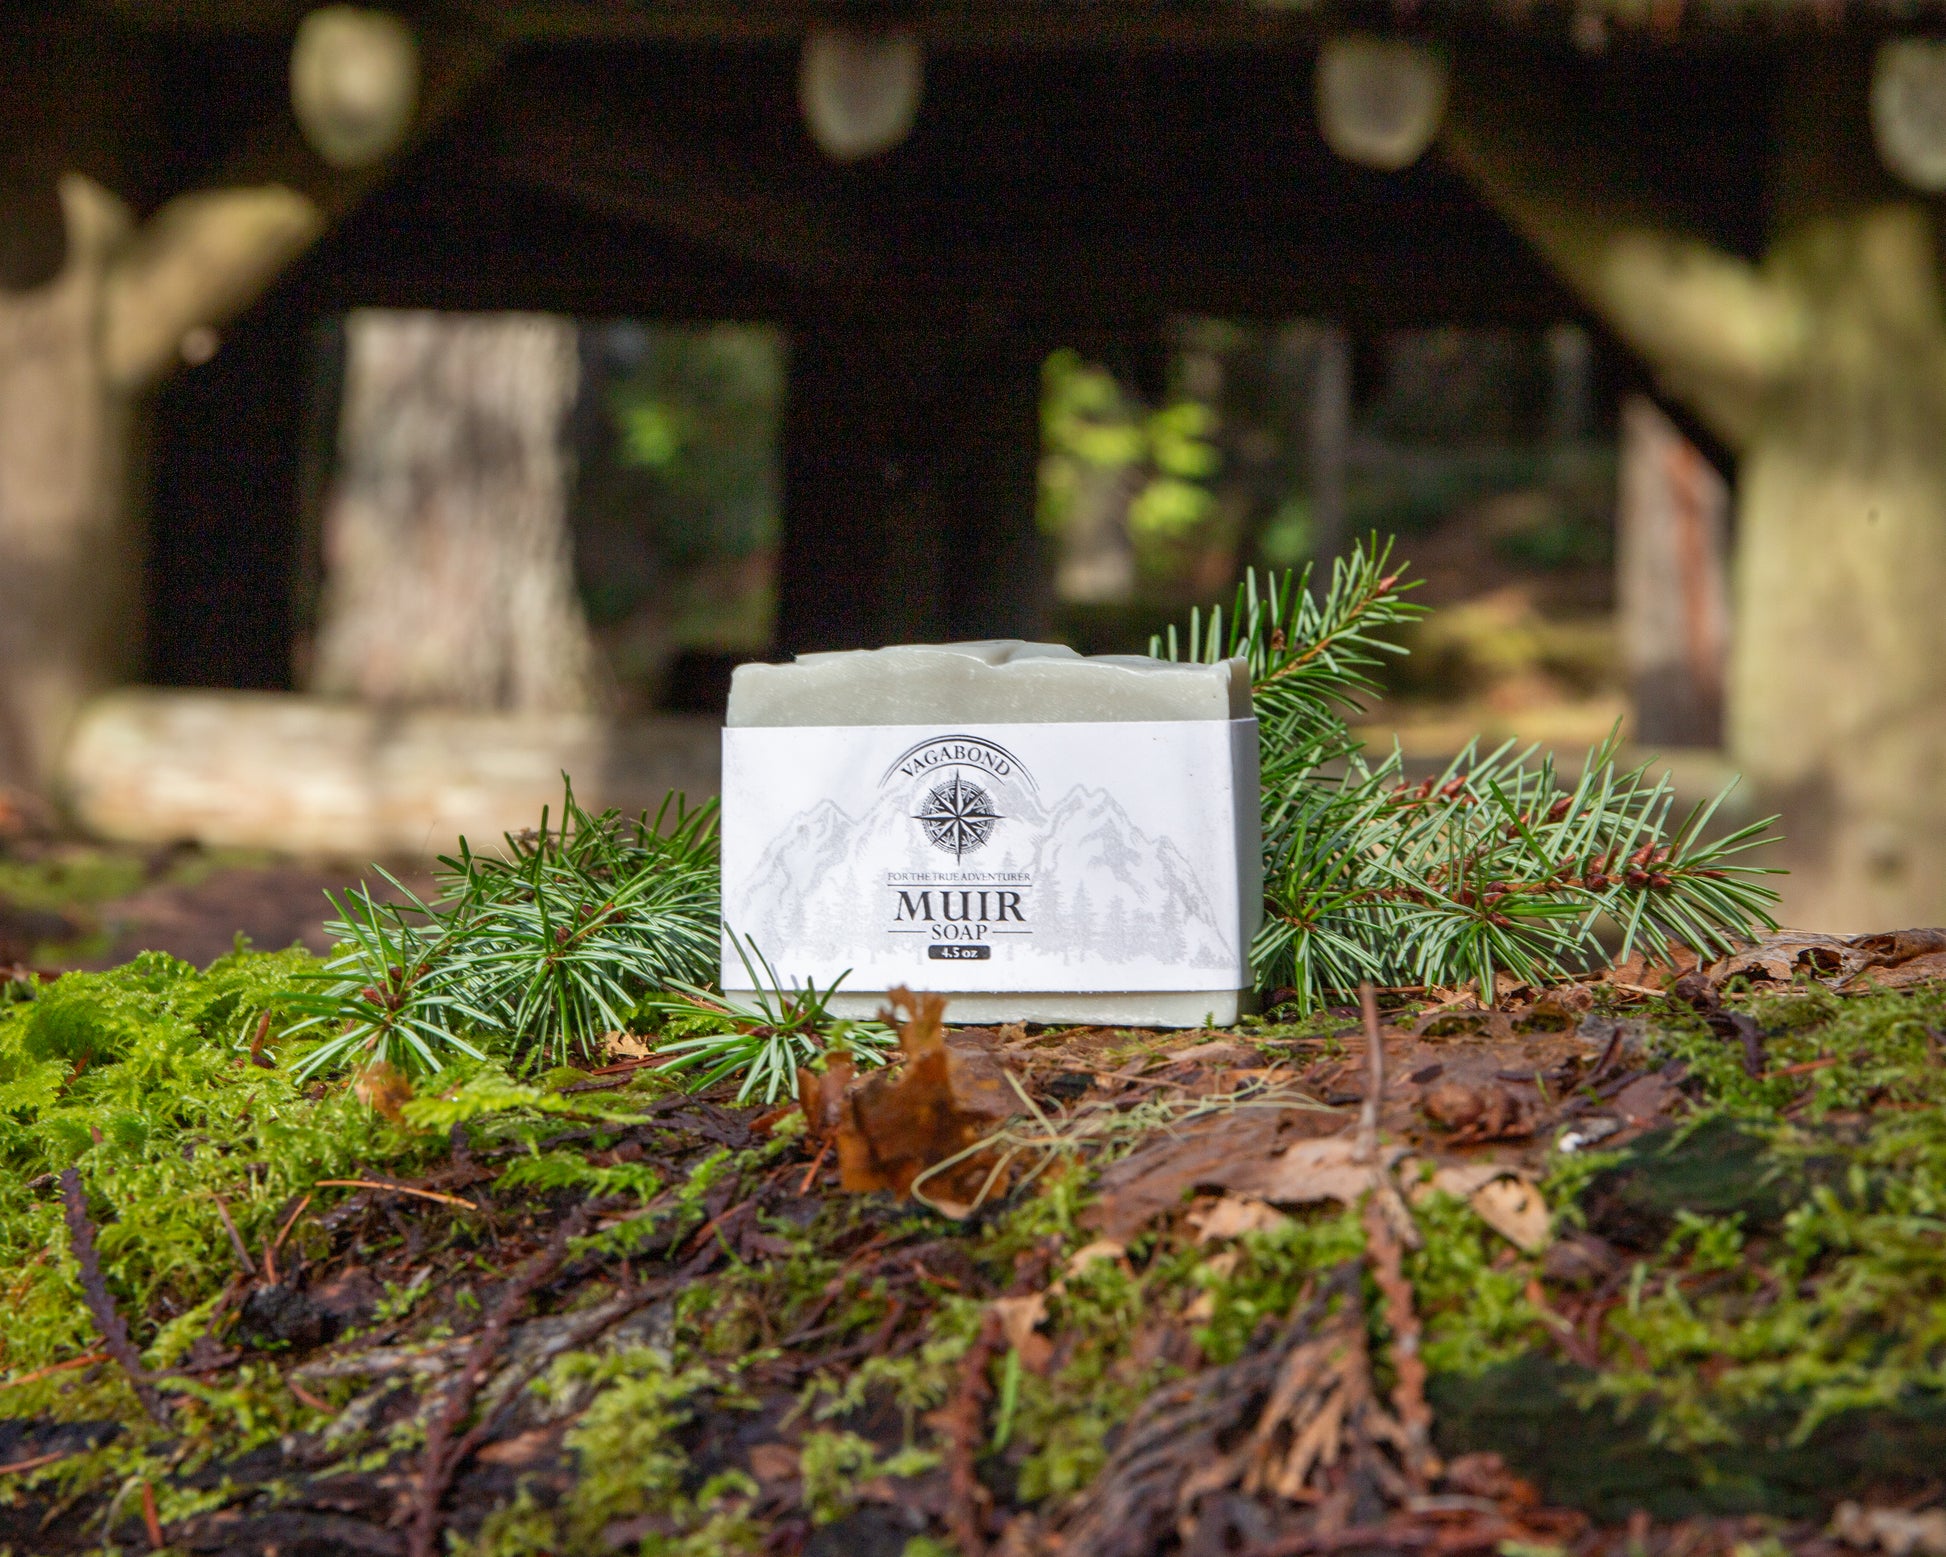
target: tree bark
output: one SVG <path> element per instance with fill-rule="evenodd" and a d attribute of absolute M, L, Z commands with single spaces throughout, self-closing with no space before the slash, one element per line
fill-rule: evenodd
<path fill-rule="evenodd" d="M 108 265 L 130 226 L 128 212 L 98 184 L 69 174 L 58 185 L 65 227 L 66 257 L 56 276 L 38 287 L 0 294 L 0 668 L 0 783 L 36 788 L 52 770 L 59 742 L 84 696 L 125 676 L 140 634 L 131 630 L 139 598 L 139 546 L 125 500 L 130 398 L 108 380 L 95 347 L 102 326 Z"/>
<path fill-rule="evenodd" d="M 1693 443 L 1645 396 L 1636 394 L 1623 403 L 1617 523 L 1617 618 L 1632 711 L 1631 735 L 1637 742 L 1711 748 L 1722 743 L 1729 608 L 1725 563 L 1729 498 L 1726 484 Z"/>
<path fill-rule="evenodd" d="M 1446 145 L 1455 162 L 1657 373 L 1665 390 L 1690 405 L 1739 455 L 1728 729 L 1731 754 L 1769 802 L 1783 805 L 1798 880 L 1785 908 L 1835 930 L 1937 922 L 1946 916 L 1946 408 L 1946 330 L 1933 210 L 1885 177 L 1868 144 L 1869 53 L 1860 46 L 1808 47 L 1780 87 L 1773 231 L 1761 264 L 1747 263 L 1679 230 L 1622 181 L 1587 126 L 1577 129 L 1556 106 L 1571 95 L 1535 72 L 1513 85 L 1520 61 L 1473 61 L 1460 70 Z"/>
<path fill-rule="evenodd" d="M 595 655 L 574 584 L 565 516 L 571 465 L 564 434 L 577 389 L 578 363 L 573 323 L 540 315 L 468 316 L 369 311 L 350 317 L 338 479 L 324 518 L 325 583 L 313 681 L 314 691 L 394 705 L 525 711 L 588 709 L 596 702 Z"/>

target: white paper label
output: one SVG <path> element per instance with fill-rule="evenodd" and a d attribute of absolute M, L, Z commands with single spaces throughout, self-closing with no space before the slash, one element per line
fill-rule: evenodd
<path fill-rule="evenodd" d="M 733 728 L 724 731 L 722 806 L 724 985 L 748 989 L 752 982 L 728 932 L 760 951 L 787 987 L 813 981 L 822 989 L 844 973 L 846 990 L 882 990 L 899 985 L 945 993 L 1231 991 L 1248 986 L 1247 945 L 1261 901 L 1255 720 L 1001 725 Z"/>

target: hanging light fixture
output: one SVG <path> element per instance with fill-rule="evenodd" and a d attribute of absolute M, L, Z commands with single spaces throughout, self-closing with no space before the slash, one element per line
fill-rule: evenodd
<path fill-rule="evenodd" d="M 1884 42 L 1877 52 L 1870 94 L 1870 117 L 1876 148 L 1885 167 L 1906 183 L 1928 194 L 1946 190 L 1946 41 L 1931 39 L 1901 39 Z"/>
<path fill-rule="evenodd" d="M 344 169 L 370 166 L 395 151 L 405 138 L 416 112 L 420 73 L 418 47 L 411 29 L 395 15 L 346 5 L 330 5 L 307 13 L 297 26 L 290 69 L 292 108 L 306 141 L 328 165 Z"/>
<path fill-rule="evenodd" d="M 914 126 L 924 90 L 924 49 L 917 36 L 905 31 L 866 33 L 821 26 L 808 33 L 804 43 L 799 76 L 800 105 L 812 140 L 834 161 L 851 162 L 880 154 L 903 142 Z"/>
<path fill-rule="evenodd" d="M 1438 133 L 1447 98 L 1447 73 L 1444 59 L 1427 45 L 1410 40 L 1363 35 L 1341 35 L 1324 40 L 1316 68 L 1317 113 L 1322 134 L 1333 150 L 1348 161 L 1384 171 L 1399 171 L 1417 160 Z"/>

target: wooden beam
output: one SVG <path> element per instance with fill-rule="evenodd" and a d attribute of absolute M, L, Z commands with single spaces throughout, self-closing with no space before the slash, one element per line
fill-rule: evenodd
<path fill-rule="evenodd" d="M 179 360 L 183 340 L 194 328 L 220 326 L 254 302 L 282 271 L 391 172 L 398 158 L 371 168 L 344 170 L 330 168 L 304 143 L 288 113 L 261 127 L 206 187 L 176 195 L 147 221 L 112 267 L 107 278 L 101 348 L 107 382 L 119 388 L 137 388 L 166 372 Z M 425 74 L 418 113 L 402 157 L 447 119 L 499 59 L 499 40 L 482 28 L 425 39 Z"/>
<path fill-rule="evenodd" d="M 881 270 L 881 254 L 869 234 L 850 229 L 819 201 L 734 173 L 734 160 L 639 123 L 618 124 L 602 104 L 512 82 L 497 100 L 501 171 L 513 180 L 553 191 L 598 213 L 648 225 L 738 262 L 815 287 L 868 284 Z"/>

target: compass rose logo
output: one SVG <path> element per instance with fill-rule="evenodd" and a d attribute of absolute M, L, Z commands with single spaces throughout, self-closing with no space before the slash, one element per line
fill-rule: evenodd
<path fill-rule="evenodd" d="M 985 790 L 963 778 L 956 771 L 949 779 L 931 789 L 915 819 L 920 822 L 933 846 L 954 856 L 956 861 L 986 845 L 1000 816 L 993 808 L 993 801 Z"/>

